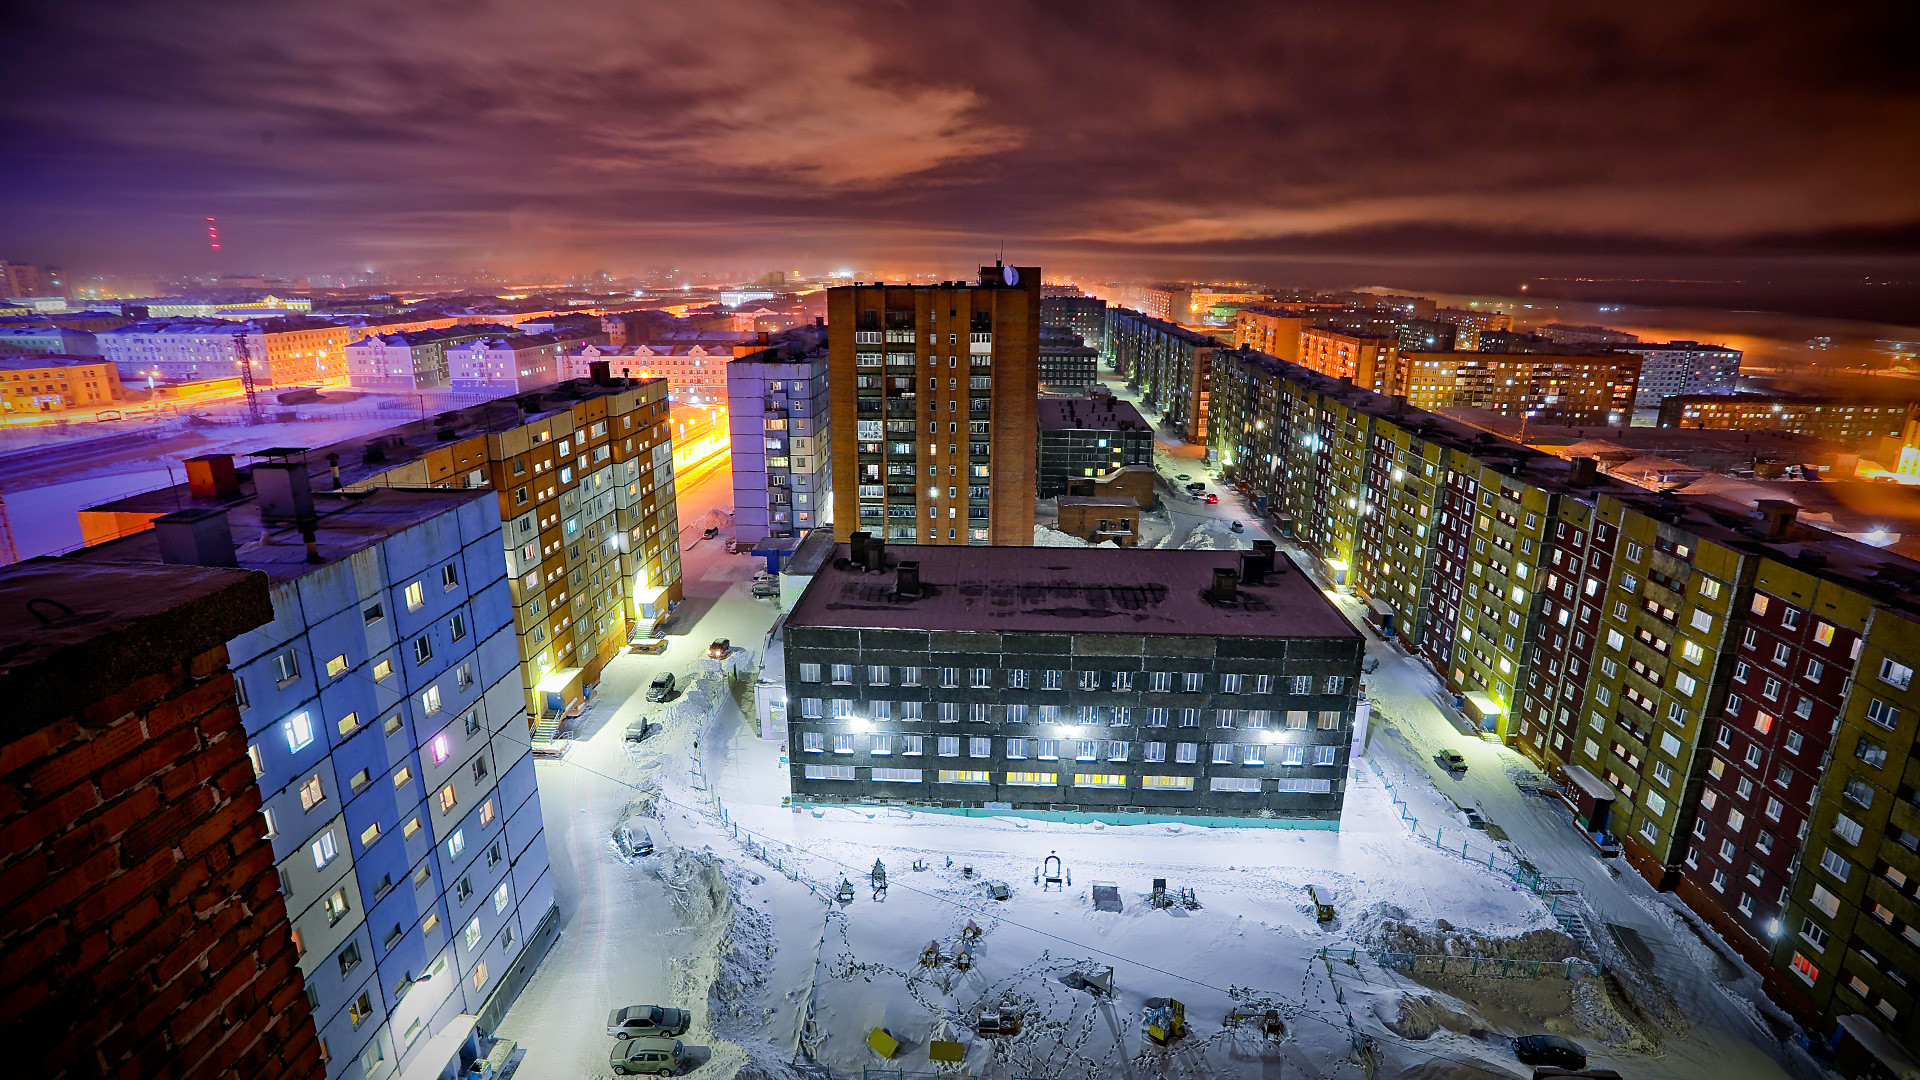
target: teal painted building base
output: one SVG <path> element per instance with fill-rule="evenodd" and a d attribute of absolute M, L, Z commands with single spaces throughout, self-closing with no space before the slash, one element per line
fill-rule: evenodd
<path fill-rule="evenodd" d="M 842 809 L 865 812 L 875 817 L 888 812 L 939 814 L 972 818 L 1007 817 L 1056 822 L 1118 826 L 1150 824 L 1178 824 L 1209 828 L 1252 828 L 1339 831 L 1339 820 L 1276 817 L 1272 818 L 1112 812 L 1080 812 L 960 807 L 895 806 L 880 804 L 838 803 L 818 803 L 795 800 L 792 805 L 809 810 Z"/>

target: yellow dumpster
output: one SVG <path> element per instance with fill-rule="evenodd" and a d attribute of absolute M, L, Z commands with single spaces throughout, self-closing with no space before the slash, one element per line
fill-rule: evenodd
<path fill-rule="evenodd" d="M 962 1043 L 955 1041 L 932 1040 L 929 1044 L 928 1054 L 931 1061 L 947 1063 L 959 1063 L 964 1059 L 965 1049 Z"/>
<path fill-rule="evenodd" d="M 891 1059 L 899 1052 L 900 1044 L 885 1028 L 875 1027 L 867 1038 L 867 1045 L 876 1053 L 886 1059 Z"/>

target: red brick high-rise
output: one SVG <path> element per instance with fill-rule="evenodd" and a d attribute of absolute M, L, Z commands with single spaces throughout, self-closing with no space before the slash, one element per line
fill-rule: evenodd
<path fill-rule="evenodd" d="M 237 570 L 171 566 L 85 566 L 39 560 L 0 571 L 0 791 L 0 1026 L 12 1033 L 9 1074 L 47 1080 L 111 1075 L 162 1078 L 323 1077 L 325 1068 L 265 828 L 227 657 L 226 641 L 272 619 L 266 576 Z"/>

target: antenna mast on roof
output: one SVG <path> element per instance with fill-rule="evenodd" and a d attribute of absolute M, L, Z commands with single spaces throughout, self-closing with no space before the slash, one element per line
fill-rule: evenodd
<path fill-rule="evenodd" d="M 246 338 L 246 324 L 242 324 L 242 328 L 234 334 L 234 339 L 239 367 L 240 378 L 248 409 L 248 424 L 258 426 L 263 420 L 259 404 L 250 348 Z"/>

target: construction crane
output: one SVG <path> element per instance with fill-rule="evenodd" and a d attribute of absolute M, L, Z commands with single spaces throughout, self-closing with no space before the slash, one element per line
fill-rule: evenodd
<path fill-rule="evenodd" d="M 248 424 L 259 425 L 264 421 L 260 408 L 245 323 L 242 328 L 233 336 L 239 365 L 241 382 L 248 409 Z"/>

